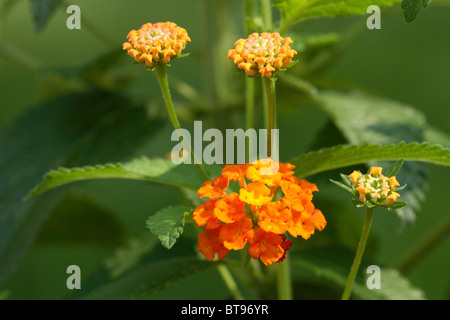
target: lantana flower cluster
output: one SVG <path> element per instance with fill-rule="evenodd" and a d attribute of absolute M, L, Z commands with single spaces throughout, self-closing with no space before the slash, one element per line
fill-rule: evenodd
<path fill-rule="evenodd" d="M 134 58 L 137 63 L 145 63 L 148 67 L 152 68 L 158 63 L 167 64 L 178 55 L 180 54 L 186 43 L 191 41 L 186 30 L 178 26 L 172 22 L 159 22 L 154 24 L 150 23 L 145 24 L 138 30 L 131 30 L 127 36 L 128 42 L 123 43 L 123 49 L 127 51 L 130 56 Z"/>
<path fill-rule="evenodd" d="M 265 32 L 260 34 L 256 33 L 251 34 L 247 39 L 240 39 L 235 42 L 235 49 L 229 49 L 227 58 L 232 59 L 239 69 L 244 70 L 247 75 L 251 77 L 258 76 L 271 78 L 275 72 L 290 65 L 294 56 L 297 52 L 289 47 L 293 42 L 290 37 L 283 38 L 279 33 L 269 33 Z"/>
<path fill-rule="evenodd" d="M 359 195 L 359 199 L 361 203 L 366 203 L 367 201 L 375 205 L 388 206 L 395 202 L 395 200 L 401 195 L 394 191 L 396 187 L 400 186 L 400 185 L 395 176 L 387 177 L 382 174 L 382 167 L 371 167 L 369 172 L 363 176 L 358 170 L 349 175 Z"/>
<path fill-rule="evenodd" d="M 219 176 L 212 181 L 206 181 L 198 191 L 199 198 L 209 198 L 194 210 L 193 218 L 197 225 L 205 228 L 198 236 L 198 250 L 210 261 L 217 256 L 219 260 L 225 258 L 231 250 L 242 250 L 248 242 L 248 252 L 253 259 L 260 258 L 263 263 L 267 265 L 283 261 L 293 242 L 287 240 L 286 232 L 295 237 L 300 236 L 306 240 L 317 230 L 321 231 L 326 225 L 326 221 L 321 211 L 316 209 L 312 201 L 314 192 L 319 190 L 316 185 L 305 180 L 296 178 L 292 170 L 296 167 L 288 163 L 271 162 L 264 160 L 259 160 L 251 164 L 233 165 L 226 165 Z M 233 183 L 239 186 L 239 192 L 230 191 Z"/>

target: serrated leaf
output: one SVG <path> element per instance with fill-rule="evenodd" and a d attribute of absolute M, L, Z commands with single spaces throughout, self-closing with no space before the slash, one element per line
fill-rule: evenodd
<path fill-rule="evenodd" d="M 439 145 L 430 145 L 427 143 L 401 143 L 397 145 L 372 145 L 368 144 L 359 146 L 353 145 L 342 145 L 311 152 L 289 161 L 297 167 L 294 170 L 297 177 L 306 177 L 318 173 L 334 169 L 357 165 L 373 161 L 393 160 L 404 159 L 408 161 L 416 161 L 432 163 L 444 166 L 450 166 L 450 149 L 444 148 Z"/>
<path fill-rule="evenodd" d="M 149 159 L 145 157 L 141 157 L 126 163 L 107 164 L 103 165 L 81 167 L 68 169 L 69 168 L 61 168 L 57 170 L 53 170 L 46 174 L 43 181 L 37 185 L 30 191 L 29 196 L 36 196 L 54 188 L 70 183 L 87 180 L 100 179 L 127 179 L 145 181 L 189 188 L 193 189 L 197 189 L 202 185 L 203 180 L 194 166 L 185 164 L 176 165 L 169 159 Z"/>
<path fill-rule="evenodd" d="M 395 176 L 400 170 L 404 163 L 404 160 L 402 159 L 392 164 L 392 165 L 386 172 L 385 176 L 389 178 Z"/>
<path fill-rule="evenodd" d="M 275 6 L 281 9 L 283 18 L 280 29 L 280 33 L 286 32 L 292 24 L 305 19 L 321 17 L 338 17 L 354 15 L 365 15 L 368 7 L 371 5 L 376 5 L 380 7 L 387 7 L 402 0 L 342 0 L 338 1 L 330 0 L 274 0 Z"/>
<path fill-rule="evenodd" d="M 357 144 L 366 143 L 387 145 L 401 141 L 410 142 L 423 141 L 426 124 L 425 116 L 417 110 L 407 105 L 388 99 L 357 93 L 323 92 L 320 96 L 322 109 L 329 114 L 335 124 L 350 143 Z M 414 221 L 416 214 L 421 209 L 421 203 L 424 199 L 427 186 L 426 178 L 428 173 L 427 165 L 421 163 L 406 162 L 396 180 L 407 183 L 409 187 L 402 194 L 402 200 L 407 201 L 410 205 L 396 212 L 401 220 L 401 224 Z M 369 161 L 367 165 L 386 167 L 391 164 L 384 162 Z"/>
<path fill-rule="evenodd" d="M 185 257 L 181 258 L 171 258 L 171 259 L 145 263 L 131 269 L 118 279 L 93 290 L 84 299 L 88 300 L 139 299 L 145 295 L 153 293 L 165 287 L 174 282 L 196 273 L 207 269 L 217 265 L 217 263 L 203 260 L 193 257 Z"/>
<path fill-rule="evenodd" d="M 132 179 L 142 180 L 143 178 L 128 172 L 124 168 L 122 164 L 118 163 L 119 164 L 111 164 L 92 166 L 87 166 L 76 168 L 61 168 L 48 172 L 45 176 L 43 181 L 32 189 L 26 199 L 27 199 L 31 196 L 36 196 L 49 190 L 62 185 L 73 182 L 78 181 L 96 179 L 109 179 L 113 178 Z"/>
<path fill-rule="evenodd" d="M 52 17 L 56 10 L 61 4 L 63 0 L 30 0 L 30 3 L 36 32 L 39 32 L 43 30 L 47 24 L 50 18 Z"/>
<path fill-rule="evenodd" d="M 153 215 L 148 218 L 146 224 L 147 228 L 153 233 L 157 236 L 163 246 L 170 250 L 177 240 L 182 234 L 184 229 L 185 222 L 185 218 L 192 212 L 192 208 L 184 206 L 174 206 L 165 208 Z"/>
<path fill-rule="evenodd" d="M 162 127 L 163 122 L 159 120 L 148 120 L 144 107 L 135 104 L 120 94 L 95 89 L 90 91 L 63 96 L 34 107 L 0 134 L 0 149 L 2 153 L 0 160 L 0 287 L 3 285 L 11 271 L 18 267 L 21 258 L 28 247 L 34 240 L 36 233 L 51 211 L 59 202 L 69 189 L 58 190 L 38 199 L 31 199 L 26 202 L 22 201 L 29 191 L 40 182 L 46 172 L 59 166 L 84 166 L 94 163 L 124 160 Z"/>
<path fill-rule="evenodd" d="M 412 142 L 419 141 L 424 141 L 427 125 L 423 114 L 410 106 L 391 100 L 353 92 L 346 93 L 342 92 L 319 92 L 308 82 L 292 76 L 283 76 L 282 80 L 294 87 L 309 95 L 327 114 L 346 139 L 353 144 L 369 143 L 374 144 L 388 145 L 400 141 Z M 422 163 L 409 162 L 404 165 L 398 180 L 407 183 L 409 188 L 401 195 L 410 205 L 397 211 L 397 215 L 400 217 L 402 225 L 415 219 L 416 213 L 421 207 L 421 203 L 425 198 L 425 191 L 428 185 L 426 179 L 428 172 L 426 165 Z M 367 165 L 385 167 L 390 164 L 371 161 Z"/>
<path fill-rule="evenodd" d="M 416 19 L 417 14 L 421 11 L 422 7 L 424 8 L 428 6 L 432 1 L 433 0 L 403 0 L 401 6 L 401 7 L 404 11 L 404 15 L 406 22 L 410 23 Z"/>

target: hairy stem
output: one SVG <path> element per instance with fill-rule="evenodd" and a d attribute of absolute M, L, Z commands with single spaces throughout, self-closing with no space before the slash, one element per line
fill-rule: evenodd
<path fill-rule="evenodd" d="M 365 248 L 369 234 L 372 220 L 373 216 L 374 208 L 370 208 L 366 207 L 365 218 L 362 232 L 356 253 L 344 291 L 342 295 L 341 300 L 348 300 L 350 297 L 353 285 L 360 265 Z"/>
<path fill-rule="evenodd" d="M 169 116 L 173 126 L 176 130 L 181 128 L 177 115 L 175 111 L 171 96 L 168 82 L 167 75 L 164 64 L 157 64 L 155 68 L 156 73 L 157 77 L 161 90 L 165 103 Z M 202 176 L 205 180 L 209 180 L 209 176 L 201 165 L 197 162 L 193 153 L 191 150 L 190 146 L 185 145 L 185 148 L 191 156 L 192 163 L 194 163 Z"/>

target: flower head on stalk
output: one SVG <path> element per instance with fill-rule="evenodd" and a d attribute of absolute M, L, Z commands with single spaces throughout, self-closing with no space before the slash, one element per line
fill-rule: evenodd
<path fill-rule="evenodd" d="M 318 190 L 315 184 L 294 177 L 292 169 L 296 167 L 290 164 L 276 163 L 277 172 L 266 173 L 263 169 L 270 163 L 266 161 L 257 161 L 250 164 L 224 166 L 220 176 L 211 181 L 206 181 L 198 191 L 199 198 L 210 198 L 194 210 L 193 217 L 198 226 L 204 226 L 205 230 L 199 235 L 198 248 L 207 260 L 213 260 L 217 253 L 218 259 L 222 259 L 228 254 L 229 250 L 242 250 L 248 242 L 248 252 L 255 259 L 259 259 L 267 265 L 283 261 L 292 245 L 291 241 L 287 239 L 285 232 L 294 237 L 300 236 L 306 240 L 317 230 L 321 231 L 326 226 L 326 221 L 321 211 L 315 208 L 312 202 L 312 192 Z M 229 187 L 232 183 L 240 185 L 239 192 L 227 192 Z"/>
<path fill-rule="evenodd" d="M 159 22 L 154 24 L 150 23 L 145 24 L 138 30 L 131 30 L 127 37 L 128 41 L 123 44 L 123 49 L 127 51 L 130 56 L 134 58 L 137 63 L 145 63 L 149 68 L 153 68 L 158 64 L 167 64 L 173 59 L 181 56 L 181 52 L 184 48 L 187 42 L 191 41 L 186 30 L 178 26 L 172 22 Z"/>
<path fill-rule="evenodd" d="M 232 59 L 239 69 L 242 69 L 248 76 L 253 77 L 259 75 L 262 77 L 272 77 L 275 72 L 291 65 L 292 59 L 297 52 L 289 47 L 294 42 L 288 37 L 284 38 L 278 33 L 269 33 L 265 32 L 260 34 L 256 33 L 251 34 L 247 39 L 240 39 L 235 42 L 235 48 L 228 51 L 227 59 Z"/>
<path fill-rule="evenodd" d="M 393 164 L 391 168 L 387 170 L 386 176 L 382 174 L 383 167 L 371 167 L 367 173 L 363 174 L 359 171 L 354 171 L 349 175 L 340 174 L 343 182 L 331 181 L 341 187 L 358 197 L 358 199 L 353 199 L 353 204 L 358 207 L 364 206 L 369 208 L 373 208 L 378 206 L 385 207 L 389 210 L 394 210 L 402 207 L 408 203 L 395 200 L 401 195 L 397 191 L 403 189 L 406 185 L 401 188 L 395 176 L 403 164 L 403 159 Z"/>

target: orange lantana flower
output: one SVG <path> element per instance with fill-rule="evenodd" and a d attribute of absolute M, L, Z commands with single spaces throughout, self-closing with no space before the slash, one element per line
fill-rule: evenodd
<path fill-rule="evenodd" d="M 173 59 L 177 57 L 185 46 L 187 42 L 191 41 L 185 29 L 181 28 L 172 22 L 159 22 L 154 24 L 150 23 L 145 24 L 138 30 L 134 30 L 130 31 L 127 37 L 128 41 L 123 44 L 123 49 L 127 50 L 128 54 L 132 57 L 139 63 L 144 63 L 149 67 L 154 67 L 157 63 L 168 64 L 172 58 Z"/>
<path fill-rule="evenodd" d="M 200 205 L 194 210 L 193 215 L 193 219 L 199 227 L 200 226 L 204 226 L 206 225 L 208 229 L 214 229 L 220 227 L 220 220 L 214 215 L 214 211 L 215 205 L 216 200 L 210 200 Z"/>
<path fill-rule="evenodd" d="M 197 192 L 200 198 L 206 197 L 211 199 L 215 199 L 226 194 L 226 189 L 228 188 L 229 182 L 228 178 L 224 176 L 220 176 L 211 181 L 206 181 L 202 186 Z"/>
<path fill-rule="evenodd" d="M 198 191 L 199 198 L 205 197 L 210 199 L 194 210 L 193 218 L 197 225 L 206 228 L 199 236 L 199 250 L 207 260 L 213 260 L 218 253 L 218 258 L 222 259 L 229 250 L 241 250 L 249 243 L 248 251 L 254 259 L 259 259 L 267 265 L 284 260 L 292 244 L 283 233 L 288 233 L 294 237 L 300 236 L 306 240 L 317 230 L 321 231 L 326 226 L 326 221 L 321 211 L 315 208 L 312 202 L 313 192 L 318 191 L 317 186 L 303 179 L 300 180 L 293 176 L 294 165 L 260 160 L 250 164 L 225 166 L 220 176 L 211 181 L 206 181 Z M 233 192 L 227 193 L 230 183 L 236 183 L 240 186 L 239 193 Z"/>
<path fill-rule="evenodd" d="M 247 75 L 251 77 L 259 75 L 262 77 L 272 77 L 273 74 L 281 68 L 286 68 L 292 61 L 292 59 L 297 52 L 288 46 L 294 42 L 288 37 L 284 38 L 278 33 L 269 33 L 265 32 L 260 34 L 256 33 L 251 34 L 247 39 L 240 39 L 235 42 L 235 49 L 229 50 L 227 58 L 232 59 L 239 69 L 244 70 Z"/>
<path fill-rule="evenodd" d="M 267 232 L 260 228 L 255 231 L 253 236 L 250 242 L 249 250 L 249 254 L 255 259 L 261 258 L 261 260 L 265 265 L 269 265 L 274 263 L 281 259 L 285 252 L 282 246 L 283 241 L 283 237 L 281 235 L 270 232 Z"/>
<path fill-rule="evenodd" d="M 261 206 L 271 201 L 272 200 L 271 191 L 264 183 L 257 182 L 247 184 L 247 189 L 243 188 L 240 189 L 240 200 L 251 205 Z"/>
<path fill-rule="evenodd" d="M 252 228 L 252 222 L 249 218 L 244 218 L 236 222 L 232 223 L 223 225 L 220 230 L 219 237 L 223 242 L 224 246 L 228 249 L 238 250 L 243 249 L 249 239 L 251 239 L 254 230 Z"/>
<path fill-rule="evenodd" d="M 260 220 L 258 224 L 261 228 L 267 232 L 272 232 L 277 234 L 281 234 L 289 230 L 292 224 L 292 215 L 291 210 L 283 205 L 281 201 L 274 202 L 270 202 L 266 205 L 259 208 L 257 213 Z"/>
<path fill-rule="evenodd" d="M 246 215 L 244 211 L 245 203 L 240 200 L 238 193 L 232 193 L 225 196 L 221 199 L 216 202 L 214 210 L 214 215 L 220 220 L 225 223 L 231 223 L 236 222 L 243 218 Z"/>
<path fill-rule="evenodd" d="M 210 261 L 214 259 L 217 253 L 220 260 L 224 258 L 228 255 L 229 251 L 224 245 L 219 236 L 220 228 L 215 229 L 207 230 L 200 233 L 198 237 L 198 248 L 200 252 L 204 255 L 206 259 Z"/>

